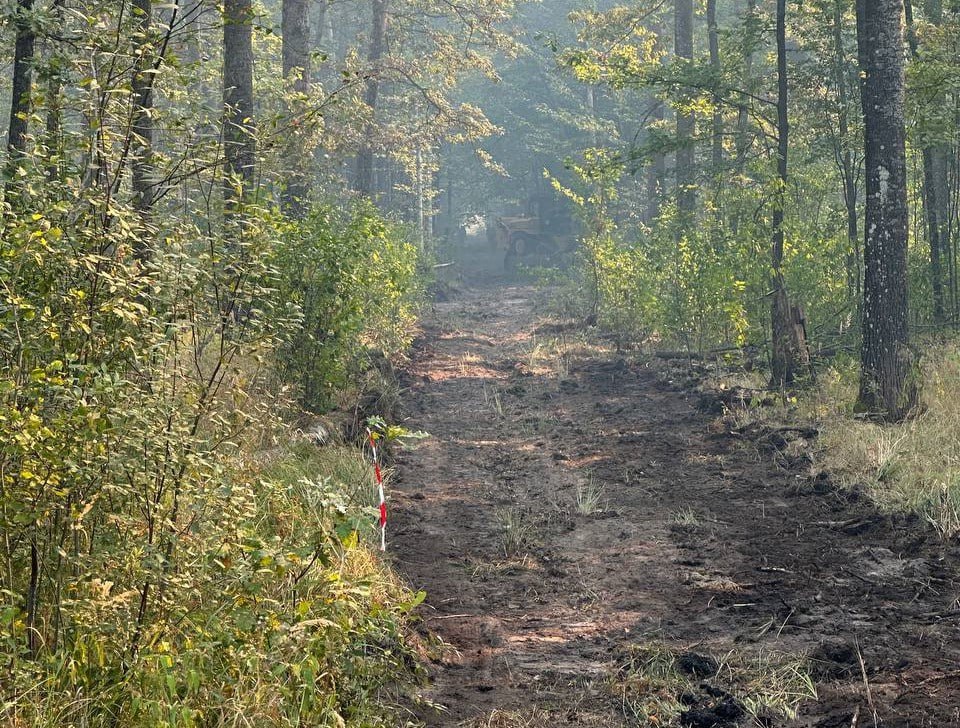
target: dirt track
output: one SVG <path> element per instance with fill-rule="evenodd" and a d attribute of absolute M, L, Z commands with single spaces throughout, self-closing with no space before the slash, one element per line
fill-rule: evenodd
<path fill-rule="evenodd" d="M 529 288 L 504 286 L 469 290 L 435 306 L 406 377 L 408 425 L 429 431 L 432 437 L 397 461 L 390 549 L 412 586 L 428 590 L 423 627 L 452 647 L 434 662 L 428 696 L 447 710 L 423 713 L 429 725 L 578 726 L 678 725 L 679 715 L 637 715 L 633 698 L 646 688 L 623 666 L 649 645 L 753 665 L 767 656 L 811 656 L 819 699 L 805 701 L 796 720 L 768 714 L 765 725 L 844 726 L 890 726 L 960 726 L 960 627 L 957 548 L 939 543 L 920 522 L 879 516 L 866 504 L 775 463 L 762 447 L 733 438 L 655 365 L 586 347 L 562 356 L 551 342 L 563 334 L 534 317 Z M 687 695 L 689 725 L 709 725 L 717 675 Z M 711 725 L 750 725 L 752 719 L 729 716 Z M 739 699 L 742 685 L 732 678 L 724 686 Z"/>

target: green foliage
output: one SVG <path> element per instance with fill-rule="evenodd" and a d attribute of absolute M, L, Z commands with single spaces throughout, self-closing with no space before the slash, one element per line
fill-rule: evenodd
<path fill-rule="evenodd" d="M 226 723 L 236 714 L 261 725 L 397 725 L 389 699 L 414 663 L 402 633 L 406 616 L 416 601 L 361 544 L 374 519 L 370 469 L 353 453 L 284 446 L 262 464 L 250 460 L 251 423 L 270 436 L 290 439 L 272 411 L 276 403 L 265 387 L 269 354 L 299 332 L 296 309 L 272 283 L 278 278 L 264 262 L 273 258 L 286 224 L 248 208 L 242 238 L 196 246 L 190 227 L 169 227 L 154 260 L 144 267 L 129 253 L 140 235 L 152 234 L 121 208 L 109 228 L 96 225 L 100 217 L 65 215 L 54 206 L 48 211 L 5 216 L 0 257 L 3 284 L 0 368 L 0 528 L 4 534 L 0 642 L 4 651 L 3 717 L 15 725 L 194 726 Z M 385 291 L 397 281 L 395 262 L 369 279 Z M 385 226 L 369 220 L 357 232 L 385 245 Z M 335 270 L 352 286 L 369 260 L 355 260 L 352 268 Z M 225 268 L 220 257 L 229 251 L 236 262 Z M 375 311 L 382 318 L 395 299 Z"/>
<path fill-rule="evenodd" d="M 583 240 L 581 258 L 590 271 L 596 289 L 594 294 L 598 302 L 599 324 L 628 340 L 642 341 L 651 335 L 657 317 L 655 310 L 657 302 L 653 293 L 653 272 L 643 248 L 638 245 L 628 245 L 607 234 Z"/>
<path fill-rule="evenodd" d="M 404 228 L 383 218 L 369 203 L 361 203 L 345 212 L 330 206 L 318 207 L 302 222 L 291 222 L 285 233 L 285 245 L 277 250 L 276 264 L 280 272 L 280 298 L 302 312 L 302 328 L 284 341 L 279 353 L 279 363 L 286 376 L 298 384 L 303 405 L 311 410 L 322 410 L 332 405 L 334 394 L 348 384 L 359 368 L 369 363 L 371 353 L 394 358 L 410 344 L 412 326 L 424 288 L 417 272 L 418 256 L 416 247 L 409 241 Z"/>
<path fill-rule="evenodd" d="M 414 657 L 406 641 L 404 626 L 410 612 L 425 596 L 408 592 L 356 537 L 371 530 L 373 507 L 356 475 L 362 471 L 369 483 L 372 474 L 353 452 L 317 449 L 304 443 L 217 490 L 218 519 L 180 542 L 190 570 L 180 570 L 167 587 L 176 599 L 164 621 L 150 626 L 136 655 L 127 651 L 124 600 L 137 598 L 110 582 L 90 578 L 82 595 L 97 619 L 59 651 L 19 665 L 13 676 L 19 685 L 38 685 L 10 699 L 4 710 L 16 725 L 72 725 L 187 726 L 232 724 L 239 716 L 255 725 L 397 726 L 404 720 L 391 710 L 404 686 L 416 678 Z"/>
<path fill-rule="evenodd" d="M 241 718 L 257 725 L 401 726 L 394 706 L 415 676 L 416 661 L 406 641 L 408 613 L 424 596 L 409 593 L 366 545 L 376 513 L 372 473 L 358 453 L 295 445 L 279 416 L 293 407 L 275 388 L 274 361 L 304 334 L 303 324 L 332 301 L 346 301 L 339 311 L 337 349 L 324 352 L 331 376 L 355 365 L 354 353 L 373 347 L 395 355 L 404 344 L 416 269 L 411 247 L 371 211 L 352 214 L 349 240 L 338 238 L 338 265 L 325 276 L 300 281 L 299 299 L 291 294 L 287 245 L 294 224 L 271 211 L 244 203 L 241 215 L 223 220 L 210 208 L 188 216 L 145 216 L 98 188 L 46 183 L 29 171 L 21 188 L 31 190 L 29 211 L 18 196 L 0 214 L 0 680 L 0 721 L 15 726 L 188 726 L 233 724 Z M 330 298 L 330 291 L 360 291 L 358 298 Z"/>

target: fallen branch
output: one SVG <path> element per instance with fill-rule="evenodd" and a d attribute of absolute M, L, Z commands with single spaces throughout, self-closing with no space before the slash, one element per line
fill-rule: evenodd
<path fill-rule="evenodd" d="M 868 705 L 872 712 L 873 716 L 874 727 L 876 728 L 878 721 L 878 716 L 868 679 L 864 660 L 860 649 L 859 642 L 857 642 L 857 655 L 865 688 Z"/>

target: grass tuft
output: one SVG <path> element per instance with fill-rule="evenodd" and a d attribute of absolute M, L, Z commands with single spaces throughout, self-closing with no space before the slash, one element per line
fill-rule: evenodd
<path fill-rule="evenodd" d="M 674 525 L 683 528 L 698 528 L 702 523 L 701 518 L 692 507 L 687 506 L 679 509 L 674 515 L 673 519 Z"/>
<path fill-rule="evenodd" d="M 505 556 L 509 559 L 524 555 L 530 547 L 533 527 L 529 520 L 522 511 L 514 508 L 496 510 L 495 517 L 500 528 L 500 538 Z"/>
<path fill-rule="evenodd" d="M 578 483 L 576 490 L 576 505 L 577 511 L 580 515 L 587 516 L 593 515 L 604 511 L 602 500 L 606 489 L 601 485 L 597 484 L 591 476 L 586 483 Z"/>

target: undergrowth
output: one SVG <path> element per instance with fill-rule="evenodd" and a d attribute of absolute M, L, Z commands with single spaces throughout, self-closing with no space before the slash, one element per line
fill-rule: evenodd
<path fill-rule="evenodd" d="M 1 715 L 10 726 L 198 726 L 239 725 L 397 726 L 409 723 L 400 705 L 418 678 L 417 659 L 406 630 L 411 610 L 424 598 L 405 587 L 374 552 L 372 471 L 355 450 L 301 442 L 267 454 L 234 475 L 222 486 L 220 519 L 212 537 L 183 535 L 197 549 L 185 591 L 174 574 L 168 588 L 178 595 L 162 622 L 152 628 L 135 654 L 113 637 L 115 620 L 137 594 L 117 591 L 112 582 L 92 580 L 85 586 L 88 615 L 87 635 L 75 641 L 70 650 L 18 662 L 7 680 Z"/>
<path fill-rule="evenodd" d="M 922 385 L 923 409 L 913 417 L 899 424 L 879 423 L 856 417 L 853 412 L 858 383 L 858 367 L 856 361 L 840 359 L 818 373 L 817 384 L 810 390 L 766 406 L 747 403 L 730 415 L 739 423 L 757 422 L 774 425 L 797 423 L 815 425 L 821 433 L 813 457 L 813 475 L 826 472 L 843 487 L 863 489 L 881 509 L 890 512 L 913 512 L 925 519 L 946 539 L 960 535 L 960 342 L 930 347 L 922 363 Z"/>
<path fill-rule="evenodd" d="M 155 224 L 145 224 L 137 211 L 88 192 L 71 207 L 36 194 L 30 216 L 0 205 L 0 600 L 0 725 L 16 728 L 192 728 L 196 726 L 400 726 L 409 722 L 403 707 L 418 670 L 406 623 L 422 596 L 406 589 L 378 557 L 372 525 L 377 515 L 371 467 L 356 448 L 301 442 L 288 422 L 304 409 L 321 409 L 361 381 L 363 362 L 396 356 L 405 346 L 418 299 L 417 258 L 402 229 L 363 206 L 333 214 L 324 208 L 300 223 L 252 205 L 217 229 L 157 214 Z M 335 257 L 341 266 L 331 272 L 324 266 Z"/>

